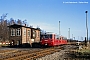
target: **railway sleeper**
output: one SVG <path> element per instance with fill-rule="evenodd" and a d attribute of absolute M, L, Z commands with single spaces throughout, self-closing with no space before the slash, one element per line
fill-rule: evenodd
<path fill-rule="evenodd" d="M 26 55 L 26 56 L 23 57 L 28 58 L 29 56 Z M 33 55 L 36 56 L 38 53 L 37 54 L 32 54 L 33 57 Z M 21 58 L 23 58 L 22 56 Z M 30 56 L 31 56 L 31 53 Z M 40 53 L 40 52 L 39 52 Z M 15 59 L 15 58 L 14 59 Z M 20 59 L 20 58 L 19 59 Z"/>
<path fill-rule="evenodd" d="M 22 56 L 22 55 L 16 58 L 10 58 L 13 59 L 20 59 L 20 60 L 24 58 L 24 59 L 29 57 L 36 56 L 36 55 L 48 52 L 49 54 L 49 52 L 54 50 L 55 49 L 50 49 L 48 50 L 43 51 L 39 52 L 36 52 L 36 54 L 34 53 L 28 54 L 28 56 L 24 56 L 26 55 Z M 9 58 L 9 60 L 10 60 L 10 59 Z"/>
<path fill-rule="evenodd" d="M 45 53 L 39 54 L 36 56 L 34 56 L 26 59 L 24 60 L 29 60 L 39 58 L 47 55 L 51 53 L 49 52 Z"/>
<path fill-rule="evenodd" d="M 8 60 L 11 59 L 18 60 L 19 59 L 23 59 L 24 57 L 24 59 L 34 55 L 30 54 L 26 54 L 28 55 L 23 55 L 16 57 L 9 58 Z"/>
<path fill-rule="evenodd" d="M 39 54 L 36 56 L 34 57 L 40 58 L 38 57 L 42 57 L 46 55 L 51 54 L 51 52 L 45 52 L 47 53 Z"/>
<path fill-rule="evenodd" d="M 27 58 L 33 56 L 33 55 L 36 56 L 35 54 L 30 54 L 28 55 L 20 56 L 16 58 L 9 58 L 11 59 L 15 59 L 15 60 L 19 59 L 19 60 Z M 9 59 L 8 58 L 8 60 L 9 60 Z"/>
<path fill-rule="evenodd" d="M 26 52 L 22 53 L 16 53 L 9 56 L 8 55 L 7 58 L 8 58 L 20 56 L 28 53 L 29 52 L 25 53 Z M 5 60 L 6 58 L 6 57 L 4 57 Z"/>
<path fill-rule="evenodd" d="M 11 59 L 15 59 L 15 57 L 12 57 L 12 56 L 8 58 L 8 60 Z M 7 60 L 6 57 L 5 59 Z M 14 56 L 15 56 L 15 55 L 14 54 Z"/>
<path fill-rule="evenodd" d="M 52 52 L 48 52 L 40 55 L 43 56 L 41 57 L 48 55 L 52 53 L 54 53 L 54 51 L 50 51 Z"/>

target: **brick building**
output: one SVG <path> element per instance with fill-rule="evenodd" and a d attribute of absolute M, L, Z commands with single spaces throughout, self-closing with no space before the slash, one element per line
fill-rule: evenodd
<path fill-rule="evenodd" d="M 31 43 L 39 43 L 40 41 L 40 30 L 41 29 L 37 28 L 26 27 L 26 24 L 25 26 L 15 24 L 8 26 L 9 28 L 9 34 L 10 32 L 9 36 L 9 40 L 10 44 L 14 46 L 15 45 L 21 45 L 27 43 L 31 45 L 33 44 Z"/>

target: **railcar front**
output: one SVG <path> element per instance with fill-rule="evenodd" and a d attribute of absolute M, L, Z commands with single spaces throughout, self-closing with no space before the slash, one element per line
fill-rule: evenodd
<path fill-rule="evenodd" d="M 53 45 L 53 40 L 52 36 L 53 38 L 52 34 L 42 34 L 44 35 L 40 35 L 42 36 L 41 41 L 41 45 L 44 46 L 53 46 L 54 44 Z"/>

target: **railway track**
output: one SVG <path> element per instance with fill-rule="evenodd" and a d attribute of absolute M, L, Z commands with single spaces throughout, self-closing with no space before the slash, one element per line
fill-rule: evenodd
<path fill-rule="evenodd" d="M 13 50 L 0 50 L 0 54 L 8 53 L 9 52 L 13 52 Z"/>
<path fill-rule="evenodd" d="M 9 58 L 16 57 L 30 53 L 33 53 L 39 51 L 37 50 L 33 51 L 31 50 L 13 50 L 13 52 L 11 51 L 7 52 L 9 53 L 4 53 L 0 54 L 0 60 L 8 59 Z"/>
<path fill-rule="evenodd" d="M 8 53 L 4 53 L 0 54 L 0 60 L 31 60 L 45 56 L 53 53 L 56 52 L 60 51 L 62 49 L 60 47 L 57 47 L 53 48 L 48 48 L 35 50 L 34 51 L 30 50 L 20 50 L 8 51 Z"/>

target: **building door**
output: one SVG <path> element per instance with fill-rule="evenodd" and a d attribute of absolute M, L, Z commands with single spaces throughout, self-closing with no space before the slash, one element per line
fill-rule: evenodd
<path fill-rule="evenodd" d="M 12 47 L 13 46 L 15 42 L 14 41 L 13 39 L 11 42 Z"/>
<path fill-rule="evenodd" d="M 20 40 L 17 40 L 17 45 L 20 45 Z"/>

